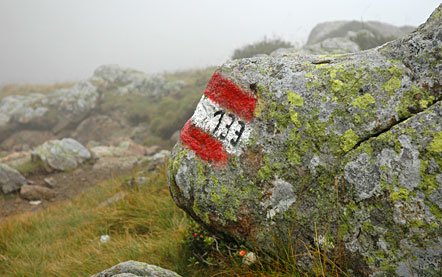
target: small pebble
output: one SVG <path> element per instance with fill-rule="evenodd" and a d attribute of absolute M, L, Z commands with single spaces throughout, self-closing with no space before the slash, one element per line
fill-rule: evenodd
<path fill-rule="evenodd" d="M 102 235 L 100 238 L 100 242 L 105 243 L 109 242 L 110 240 L 110 236 L 108 235 Z"/>

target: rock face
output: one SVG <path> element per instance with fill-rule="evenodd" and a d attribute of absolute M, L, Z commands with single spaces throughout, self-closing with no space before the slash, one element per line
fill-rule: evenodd
<path fill-rule="evenodd" d="M 18 130 L 26 129 L 28 125 L 33 127 L 29 129 L 39 128 L 43 130 L 53 129 L 53 132 L 57 133 L 68 127 L 74 126 L 80 122 L 95 108 L 99 94 L 89 82 L 81 82 L 68 89 L 61 89 L 54 93 L 48 96 L 35 93 L 25 96 L 16 95 L 14 96 L 8 96 L 0 100 L 0 141 L 4 139 Z"/>
<path fill-rule="evenodd" d="M 95 70 L 94 75 L 90 80 L 90 81 L 101 88 L 118 87 L 117 93 L 120 95 L 124 95 L 129 93 L 148 94 L 159 97 L 164 96 L 183 87 L 184 81 L 168 82 L 162 76 L 156 75 L 151 75 L 131 69 L 124 69 L 116 65 L 107 65 L 99 67 Z"/>
<path fill-rule="evenodd" d="M 69 88 L 59 89 L 50 94 L 32 93 L 26 96 L 18 95 L 8 96 L 0 99 L 0 150 L 10 151 L 13 147 L 17 150 L 37 146 L 49 139 L 57 139 L 65 137 L 71 137 L 84 144 L 92 140 L 105 144 L 116 137 L 127 136 L 136 139 L 139 144 L 146 138 L 150 130 L 145 118 L 137 118 L 140 116 L 132 106 L 126 107 L 121 103 L 146 101 L 152 102 L 157 101 L 163 97 L 184 87 L 185 83 L 181 80 L 171 81 L 160 75 L 151 75 L 135 70 L 122 68 L 115 65 L 106 65 L 98 68 L 90 79 L 79 82 Z M 138 104 L 138 109 L 142 110 L 142 105 Z"/>
<path fill-rule="evenodd" d="M 111 276 L 120 277 L 125 276 L 130 277 L 128 276 L 145 277 L 177 277 L 181 276 L 174 272 L 157 266 L 135 261 L 126 261 L 114 266 L 99 273 L 92 277 L 113 277 Z"/>
<path fill-rule="evenodd" d="M 406 26 L 398 27 L 385 23 L 373 21 L 364 22 L 354 21 L 334 21 L 321 23 L 315 26 L 310 33 L 307 43 L 299 49 L 295 48 L 289 49 L 279 49 L 273 52 L 271 56 L 296 54 L 309 55 L 354 53 L 359 51 L 377 47 L 389 41 L 400 38 L 412 32 L 416 28 L 411 26 Z"/>
<path fill-rule="evenodd" d="M 34 150 L 31 154 L 32 160 L 40 160 L 46 165 L 48 169 L 52 169 L 64 171 L 65 170 L 75 169 L 79 165 L 92 158 L 92 154 L 85 147 L 75 140 L 70 138 L 65 138 L 61 140 L 52 140 L 45 143 Z"/>
<path fill-rule="evenodd" d="M 20 187 L 21 187 L 27 183 L 27 180 L 16 170 L 2 163 L 0 163 L 0 187 L 2 191 L 2 192 L 6 194 L 20 189 Z"/>
<path fill-rule="evenodd" d="M 412 26 L 406 26 L 398 27 L 385 23 L 373 21 L 362 22 L 360 21 L 334 21 L 328 22 L 321 23 L 315 26 L 310 33 L 307 41 L 307 45 L 313 45 L 332 38 L 345 38 L 356 43 L 361 50 L 369 49 L 387 42 L 404 36 L 412 32 L 416 28 Z"/>
<path fill-rule="evenodd" d="M 231 239 L 235 239 L 253 248 L 258 247 L 270 254 L 277 254 L 281 247 L 296 248 L 298 266 L 309 269 L 314 264 L 305 250 L 319 248 L 343 267 L 350 275 L 393 276 L 424 275 L 441 267 L 442 243 L 442 95 L 441 90 L 442 4 L 421 27 L 408 36 L 375 49 L 348 55 L 316 56 L 282 55 L 229 61 L 218 69 L 208 86 L 194 114 L 181 131 L 181 141 L 175 146 L 169 161 L 168 179 L 170 191 L 177 205 L 210 230 Z"/>

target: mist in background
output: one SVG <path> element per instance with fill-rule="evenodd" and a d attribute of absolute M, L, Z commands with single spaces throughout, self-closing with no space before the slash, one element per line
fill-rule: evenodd
<path fill-rule="evenodd" d="M 281 0 L 266 1 L 262 0 L 159 0 L 0 0 L 0 84 L 13 83 L 49 83 L 80 80 L 88 78 L 98 66 L 105 64 L 116 64 L 141 70 L 150 73 L 203 67 L 221 64 L 230 57 L 235 49 L 264 38 L 281 38 L 299 46 L 305 42 L 311 29 L 319 22 L 338 20 L 374 20 L 389 23 L 397 26 L 422 24 L 439 4 L 438 0 L 341 0 L 327 1 L 311 0 L 307 1 Z"/>

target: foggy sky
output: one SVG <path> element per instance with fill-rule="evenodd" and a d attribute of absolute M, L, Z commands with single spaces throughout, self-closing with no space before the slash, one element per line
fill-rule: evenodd
<path fill-rule="evenodd" d="M 424 23 L 434 9 L 441 3 L 437 0 L 303 0 L 137 0 L 0 0 L 0 83 L 50 83 L 85 79 L 91 76 L 95 68 L 104 64 L 117 64 L 151 73 L 201 67 L 221 64 L 232 55 L 233 50 L 246 44 L 260 40 L 265 36 L 282 38 L 300 46 L 305 42 L 310 31 L 317 23 L 334 20 L 375 20 L 397 25 L 418 25 Z"/>

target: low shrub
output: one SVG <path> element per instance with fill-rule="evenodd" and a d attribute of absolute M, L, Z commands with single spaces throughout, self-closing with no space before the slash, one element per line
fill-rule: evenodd
<path fill-rule="evenodd" d="M 249 58 L 255 56 L 259 54 L 269 54 L 274 51 L 280 48 L 290 48 L 294 46 L 290 43 L 278 38 L 272 39 L 267 39 L 266 37 L 260 41 L 253 43 L 247 45 L 241 48 L 234 50 L 232 57 L 232 59 Z"/>

